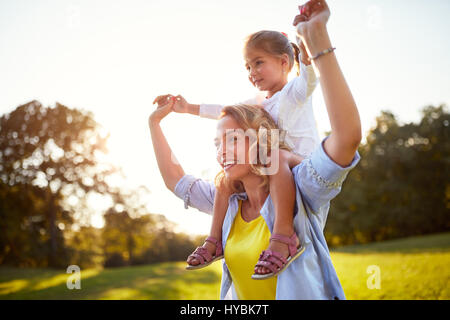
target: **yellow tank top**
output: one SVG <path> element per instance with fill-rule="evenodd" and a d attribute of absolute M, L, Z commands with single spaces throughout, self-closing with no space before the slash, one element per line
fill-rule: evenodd
<path fill-rule="evenodd" d="M 274 300 L 276 296 L 276 290 L 277 278 L 273 277 L 269 279 L 261 280 L 253 280 L 251 277 L 254 272 L 254 268 L 262 251 L 267 249 L 270 239 L 271 234 L 265 221 L 261 215 L 257 218 L 249 222 L 244 221 L 242 217 L 241 210 L 242 201 L 240 200 L 236 217 L 232 226 L 227 240 L 224 254 L 226 263 L 230 272 L 231 276 L 238 298 L 244 300 Z"/>

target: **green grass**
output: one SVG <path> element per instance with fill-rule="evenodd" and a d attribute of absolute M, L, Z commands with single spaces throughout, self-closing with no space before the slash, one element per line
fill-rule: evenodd
<path fill-rule="evenodd" d="M 409 238 L 356 246 L 349 246 L 333 250 L 331 254 L 333 262 L 345 292 L 347 299 L 445 299 L 450 300 L 450 233 Z M 372 273 L 366 269 L 370 266 L 378 266 L 380 273 L 380 289 L 369 289 L 367 282 Z"/>
<path fill-rule="evenodd" d="M 0 299 L 164 299 L 219 299 L 221 268 L 219 263 L 195 272 L 186 272 L 184 261 L 151 265 L 104 269 L 95 269 L 81 270 L 81 289 L 68 290 L 66 283 L 69 275 L 62 271 L 43 269 L 32 269 L 0 268 Z"/>
<path fill-rule="evenodd" d="M 67 290 L 66 282 L 69 275 L 62 271 L 46 269 L 25 269 L 0 267 L 0 299 L 219 299 L 221 264 L 217 263 L 204 269 L 195 271 L 184 271 L 185 262 L 177 262 L 151 265 L 108 269 L 95 269 L 81 270 L 81 290 Z M 450 299 L 450 233 L 410 238 L 365 245 L 349 246 L 333 250 L 331 256 L 344 289 L 347 299 Z M 367 271 L 368 266 L 378 266 L 380 273 L 380 289 L 369 289 L 367 282 L 370 275 Z"/>

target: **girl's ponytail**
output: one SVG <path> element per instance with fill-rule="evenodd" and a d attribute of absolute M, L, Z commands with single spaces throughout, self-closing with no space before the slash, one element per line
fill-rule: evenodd
<path fill-rule="evenodd" d="M 297 76 L 301 75 L 300 74 L 300 60 L 299 56 L 300 54 L 300 50 L 297 44 L 293 42 L 291 42 L 292 47 L 294 52 L 295 65 L 297 70 Z"/>

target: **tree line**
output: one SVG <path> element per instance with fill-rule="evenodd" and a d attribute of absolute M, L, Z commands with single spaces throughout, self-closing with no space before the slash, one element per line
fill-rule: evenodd
<path fill-rule="evenodd" d="M 102 155 L 106 153 L 108 136 L 95 120 L 91 112 L 69 108 L 59 103 L 52 107 L 45 107 L 37 101 L 31 101 L 2 116 L 0 122 L 0 265 L 7 265 L 37 267 L 65 267 L 74 263 L 81 267 L 96 266 L 121 266 L 166 261 L 184 260 L 200 240 L 173 231 L 173 226 L 163 215 L 149 214 L 139 195 L 149 191 L 144 188 L 126 191 L 119 186 L 111 186 L 107 179 L 116 176 L 124 178 L 121 168 L 103 160 Z M 92 193 L 109 197 L 113 205 L 104 213 L 105 225 L 101 230 L 90 226 L 87 196 Z"/>
<path fill-rule="evenodd" d="M 339 195 L 332 202 L 325 231 L 326 238 L 331 246 L 366 243 L 404 237 L 450 231 L 449 211 L 450 207 L 450 147 L 449 130 L 450 116 L 446 104 L 437 107 L 427 106 L 421 110 L 421 119 L 419 123 L 400 124 L 391 112 L 383 110 L 376 120 L 376 126 L 369 131 L 366 143 L 360 145 L 359 150 L 361 161 L 349 174 Z"/>
<path fill-rule="evenodd" d="M 39 267 L 66 267 L 72 263 L 82 267 L 97 266 L 109 267 L 184 260 L 201 242 L 200 238 L 174 232 L 174 226 L 163 215 L 149 214 L 139 195 L 148 192 L 144 187 L 126 192 L 123 188 L 108 183 L 110 176 L 124 176 L 120 168 L 103 160 L 101 154 L 106 153 L 108 136 L 95 120 L 91 112 L 70 108 L 58 103 L 53 107 L 45 107 L 37 101 L 31 101 L 2 116 L 0 120 L 0 265 Z M 450 205 L 449 165 L 450 161 L 449 123 L 450 118 L 446 105 L 436 107 L 430 106 L 423 108 L 421 121 L 417 123 L 400 124 L 391 112 L 384 110 L 376 120 L 376 126 L 370 130 L 366 142 L 359 147 L 361 162 L 348 175 L 341 193 L 332 202 L 325 231 L 326 238 L 330 246 L 365 243 L 409 236 L 448 231 L 450 227 L 448 216 Z M 91 192 L 110 197 L 112 205 L 104 214 L 105 224 L 101 229 L 90 227 L 87 197 Z"/>

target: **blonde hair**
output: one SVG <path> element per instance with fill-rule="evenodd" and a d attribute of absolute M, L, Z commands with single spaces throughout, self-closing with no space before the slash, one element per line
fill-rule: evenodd
<path fill-rule="evenodd" d="M 262 149 L 262 154 L 267 155 L 271 154 L 273 143 L 271 133 L 264 136 L 265 142 L 260 144 L 259 137 L 260 139 L 259 130 L 264 129 L 270 132 L 273 130 L 277 130 L 281 131 L 280 137 L 284 135 L 283 131 L 279 129 L 277 125 L 269 113 L 261 106 L 241 104 L 237 104 L 224 107 L 219 118 L 220 119 L 226 116 L 231 116 L 245 132 L 249 129 L 256 130 L 256 145 L 249 146 L 258 150 Z M 217 188 L 224 187 L 230 188 L 235 192 L 243 192 L 244 190 L 242 184 L 227 180 L 223 169 L 215 176 L 215 184 Z M 250 163 L 251 171 L 254 174 L 262 177 L 263 181 L 260 187 L 268 188 L 269 180 L 264 170 L 265 166 L 260 159 L 257 159 L 256 164 Z M 281 149 L 291 151 L 291 149 L 284 143 L 284 139 L 278 139 L 278 148 Z"/>
<path fill-rule="evenodd" d="M 256 49 L 261 50 L 273 56 L 279 57 L 284 54 L 287 54 L 289 59 L 289 70 L 290 72 L 295 64 L 298 76 L 300 72 L 300 66 L 299 55 L 300 51 L 298 45 L 290 41 L 282 32 L 274 31 L 263 30 L 252 34 L 247 37 L 244 44 L 244 55 L 247 50 Z"/>

